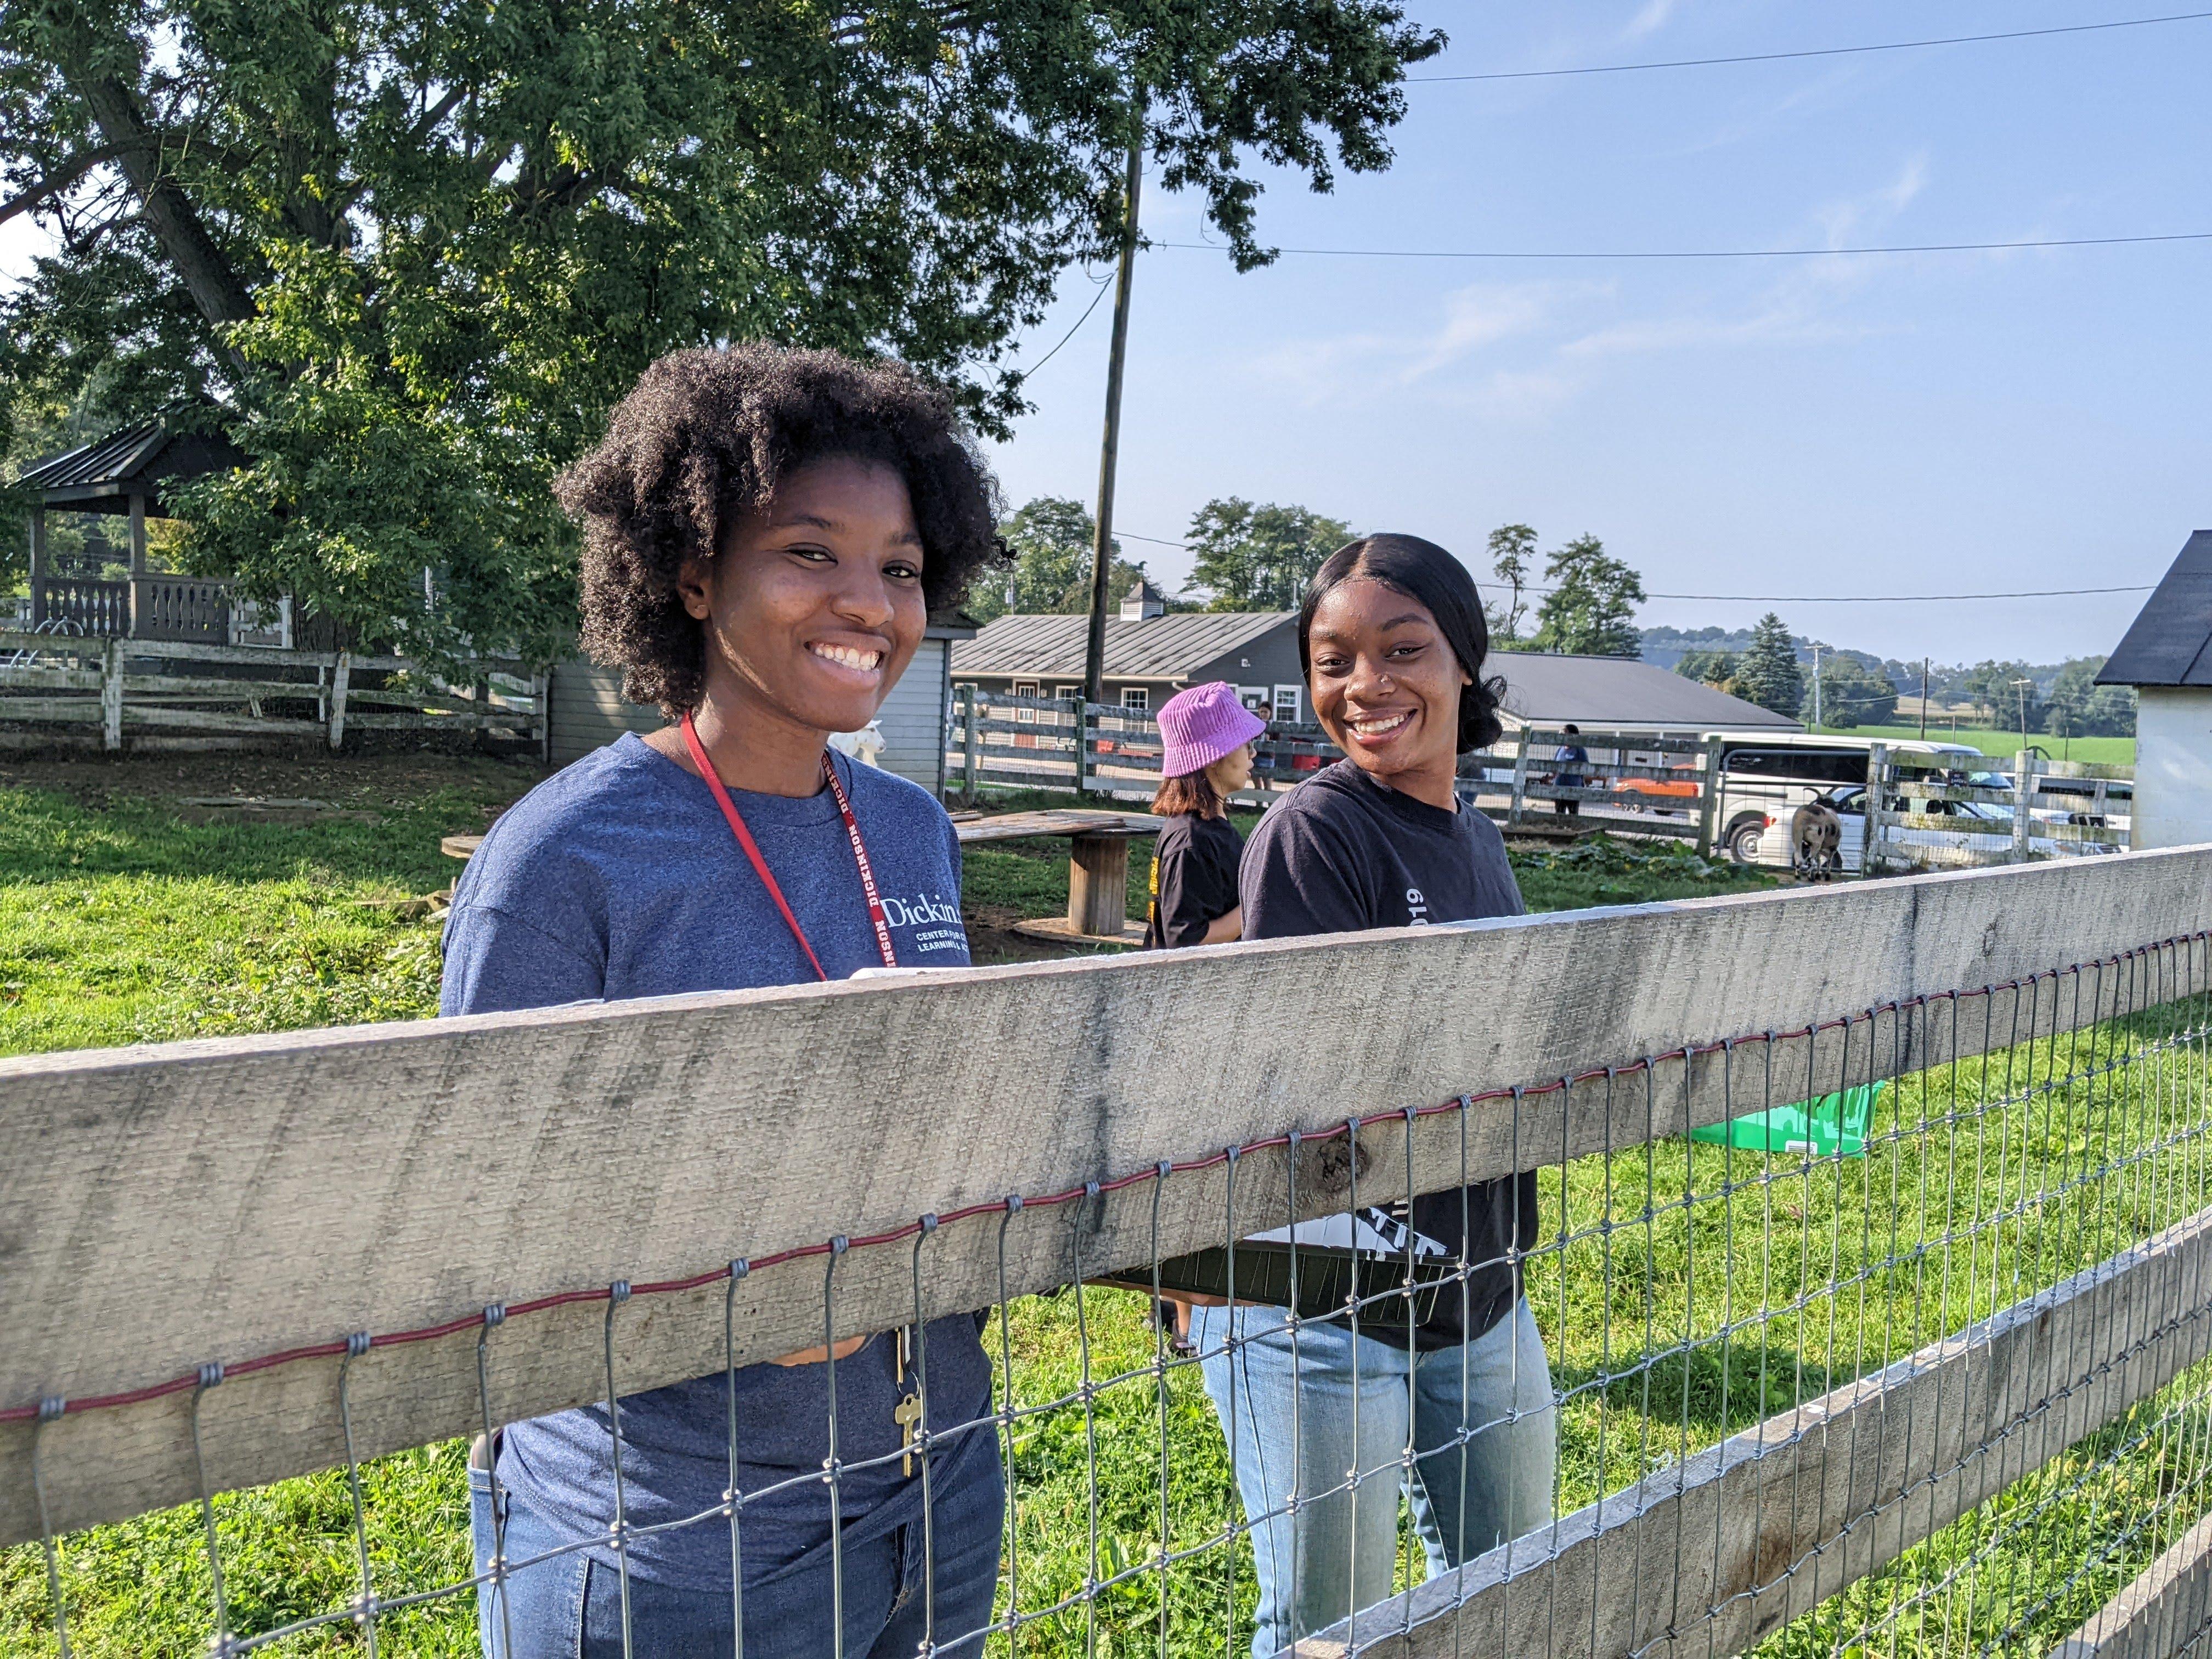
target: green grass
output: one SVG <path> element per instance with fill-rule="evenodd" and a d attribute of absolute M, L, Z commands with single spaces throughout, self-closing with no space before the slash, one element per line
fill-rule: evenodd
<path fill-rule="evenodd" d="M 2047 733 L 2032 733 L 2027 741 L 2042 748 L 2051 757 L 2097 764 L 2133 766 L 2136 757 L 2136 741 L 2133 737 L 2075 736 L 2069 739 Z M 1931 716 L 1926 732 L 1927 741 L 1955 743 L 1978 749 L 1985 755 L 2009 763 L 2022 747 L 2018 731 L 1963 727 L 1954 732 L 1947 721 L 1940 722 Z M 1808 730 L 1820 733 L 1855 738 L 1918 740 L 1922 735 L 1917 723 L 1884 726 L 1864 726 L 1849 729 L 1808 726 Z"/>
<path fill-rule="evenodd" d="M 2205 1201 L 2205 1148 L 2193 1137 L 2205 1077 L 2195 1052 L 2149 1070 L 2133 1059 L 2171 1028 L 2171 1011 L 1920 1078 L 1886 1091 L 1866 1157 L 1811 1161 L 1671 1140 L 1543 1172 L 1544 1243 L 1528 1281 L 1562 1389 L 1560 1501 L 1566 1510 L 2039 1288 Z M 373 823 L 195 827 L 155 803 L 119 799 L 96 810 L 49 793 L 0 790 L 0 1049 L 10 1052 L 423 1014 L 435 1005 L 435 926 L 371 903 L 441 885 L 455 867 L 435 853 L 439 834 L 478 823 L 498 780 L 472 776 L 417 798 L 383 805 Z M 1171 1654 L 1243 1651 L 1254 1593 L 1249 1547 L 1219 1542 L 1237 1517 L 1220 1435 L 1193 1365 L 1154 1370 L 1155 1340 L 1138 1296 L 1094 1288 L 1013 1306 L 1015 1561 L 1024 1611 L 1079 1595 L 1093 1571 L 1090 1497 L 1098 1492 L 1097 1579 L 1155 1558 L 1162 1540 L 1192 1558 L 1023 1626 L 1010 1646 L 1023 1655 L 1157 1653 L 1163 1595 Z M 1850 1652 L 1865 1622 L 1889 1619 L 1866 1651 L 1948 1651 L 1971 1613 L 1978 1640 L 2033 1607 L 2020 1646 L 2061 1635 L 2195 1516 L 2208 1468 L 2203 1377 L 2195 1376 L 1877 1577 L 1768 1639 L 1773 1654 Z M 204 1652 L 210 1601 L 197 1511 L 183 1508 L 64 1540 L 74 1651 L 92 1656 Z M 345 1604 L 357 1589 L 350 1505 L 343 1474 L 322 1474 L 216 1501 L 234 1628 L 258 1632 Z M 372 1560 L 380 1595 L 428 1589 L 466 1575 L 466 1491 L 459 1442 L 377 1460 L 363 1468 Z M 1760 884 L 1672 845 L 1595 840 L 1514 858 L 1532 909 L 1729 890 Z M 1047 915 L 1065 907 L 1065 842 L 975 848 L 967 857 L 968 902 Z M 0 1553 L 0 1656 L 50 1652 L 43 1557 L 26 1547 Z M 462 1594 L 380 1621 L 380 1654 L 473 1653 L 473 1599 Z M 2174 1525 L 2107 1559 L 2118 1522 L 2166 1504 Z M 341 1622 L 283 1643 L 285 1654 L 358 1652 L 357 1632 Z M 1158 1486 L 1164 1420 L 1170 1485 L 1164 1506 Z"/>

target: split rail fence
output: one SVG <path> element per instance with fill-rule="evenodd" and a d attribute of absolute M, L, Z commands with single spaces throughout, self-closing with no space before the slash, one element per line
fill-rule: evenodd
<path fill-rule="evenodd" d="M 1565 915 L 0 1060 L 0 1650 L 75 1652 L 455 1651 L 526 1573 L 579 1573 L 584 1542 L 476 1566 L 463 1534 L 460 1454 L 406 1451 L 592 1401 L 619 1457 L 617 1397 L 773 1358 L 975 1310 L 995 1378 L 970 1418 L 930 1407 L 930 1349 L 909 1369 L 921 1430 L 902 1446 L 827 1402 L 823 1461 L 742 1490 L 744 1419 L 730 1382 L 731 1488 L 699 1513 L 642 1523 L 609 1493 L 592 1571 L 619 1573 L 647 1530 L 699 1527 L 745 1559 L 749 1504 L 837 1492 L 910 1459 L 925 1516 L 978 1436 L 1008 1486 L 993 1613 L 975 1629 L 928 1628 L 925 1653 L 1237 1655 L 1252 1638 L 1257 1553 L 1368 1481 L 1448 1491 L 1445 1468 L 1523 1415 L 1557 1438 L 1557 1477 L 1518 1536 L 1352 1583 L 1300 1654 L 1539 1656 L 2180 1651 L 2199 1628 L 2212 1464 L 2212 848 Z M 1200 1386 L 1247 1316 L 1191 1357 L 1145 1318 L 1166 1263 L 1273 1227 L 1478 1184 L 1534 1197 L 1533 1241 L 1509 1250 L 1549 1352 L 1533 1404 L 1445 1432 L 1374 1430 L 1344 1463 L 1280 1467 L 1261 1495 Z M 1405 1279 L 1297 1324 L 1384 1320 L 1415 1273 Z M 173 1520 L 122 1534 L 82 1531 L 180 1504 Z M 1440 1293 L 1486 1266 L 1460 1249 Z M 950 1605 L 927 1556 L 927 1607 Z"/>
<path fill-rule="evenodd" d="M 97 638 L 0 629 L 0 729 L 49 729 L 69 734 L 97 728 L 100 747 L 112 751 L 145 738 L 263 737 L 321 741 L 339 750 L 347 731 L 473 731 L 544 741 L 546 679 L 519 663 L 493 660 L 475 664 L 471 678 L 457 684 L 398 657 L 116 637 Z"/>
<path fill-rule="evenodd" d="M 1880 803 L 1867 836 L 1870 872 L 1972 866 L 2120 852 L 2130 846 L 2133 777 L 2130 768 L 2053 761 L 2029 750 L 2016 754 L 2008 771 L 1960 772 L 1954 765 L 1934 766 L 1931 757 L 1874 745 L 1869 760 L 1869 799 Z"/>
<path fill-rule="evenodd" d="M 1462 757 L 1459 789 L 1463 799 L 1510 825 L 1521 828 L 1571 812 L 1620 832 L 1694 840 L 1710 851 L 1718 745 L 1697 738 L 1595 731 L 1571 736 L 1555 730 L 1525 728 L 1509 733 L 1491 749 Z M 946 781 L 970 797 L 987 787 L 1081 792 L 1149 799 L 1159 784 L 1161 746 L 1157 723 L 1146 712 L 1106 705 L 1016 696 L 963 687 L 955 693 L 947 726 Z M 1342 756 L 1318 726 L 1273 722 L 1255 746 L 1254 802 L 1290 787 Z M 1580 745 L 1592 758 L 1564 764 L 1554 758 L 1559 747 Z"/>

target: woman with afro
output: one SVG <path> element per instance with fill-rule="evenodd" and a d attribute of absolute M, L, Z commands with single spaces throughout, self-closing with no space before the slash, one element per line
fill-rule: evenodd
<path fill-rule="evenodd" d="M 661 708 L 672 724 L 648 736 L 627 735 L 545 781 L 496 821 L 459 882 L 446 933 L 442 1012 L 452 1014 L 845 978 L 865 968 L 964 965 L 958 842 L 939 804 L 917 786 L 831 752 L 827 737 L 866 726 L 915 654 L 932 608 L 953 601 L 994 550 L 994 483 L 944 397 L 897 367 L 753 343 L 673 353 L 653 364 L 614 412 L 604 442 L 558 480 L 559 499 L 583 529 L 582 642 L 597 660 L 623 666 L 626 696 Z M 619 1446 L 605 1403 L 511 1425 L 471 1459 L 472 1525 L 478 1572 L 502 1571 L 479 1595 L 482 1646 L 496 1656 L 730 1654 L 801 1656 L 979 1653 L 995 1589 L 1004 1495 L 991 1419 L 991 1375 L 974 1317 L 961 1316 L 787 1356 L 734 1372 L 734 1470 L 729 1375 L 720 1372 L 622 1399 Z M 921 1358 L 927 1366 L 926 1455 L 910 1457 Z M 833 1367 L 838 1468 L 825 1481 Z"/>

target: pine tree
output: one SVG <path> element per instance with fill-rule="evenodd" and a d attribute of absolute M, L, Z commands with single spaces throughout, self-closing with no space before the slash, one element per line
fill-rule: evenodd
<path fill-rule="evenodd" d="M 1753 631 L 1751 646 L 1742 657 L 1735 676 L 1739 694 L 1760 706 L 1778 713 L 1796 716 L 1804 696 L 1804 678 L 1790 631 L 1777 614 L 1769 612 L 1759 620 Z"/>

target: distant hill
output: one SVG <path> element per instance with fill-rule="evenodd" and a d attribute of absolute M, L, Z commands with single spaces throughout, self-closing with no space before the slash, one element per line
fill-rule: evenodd
<path fill-rule="evenodd" d="M 1751 629 L 1709 627 L 1693 629 L 1658 627 L 1641 630 L 1643 659 L 1672 671 L 1692 651 L 1745 651 L 1750 647 Z M 1846 655 L 1887 679 L 1902 693 L 1917 695 L 1923 665 L 1917 660 L 1908 662 L 1843 646 L 1823 646 L 1823 656 Z M 1932 698 L 1948 697 L 1969 665 L 1938 663 L 1929 670 L 1929 687 Z M 2063 665 L 2030 665 L 2027 672 L 2037 681 L 2037 696 L 2047 697 Z M 1791 635 L 1799 660 L 1809 669 L 1813 659 L 1812 642 L 1803 635 Z"/>

